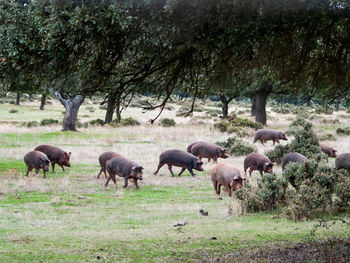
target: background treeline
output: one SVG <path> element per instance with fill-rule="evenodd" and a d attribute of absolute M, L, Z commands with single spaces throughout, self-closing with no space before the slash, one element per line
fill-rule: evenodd
<path fill-rule="evenodd" d="M 305 103 L 316 97 L 324 104 L 345 102 L 349 96 L 350 6 L 349 1 L 249 0 L 167 0 L 72 0 L 28 1 L 0 0 L 0 76 L 2 92 L 33 93 L 42 94 L 42 109 L 47 93 L 53 93 L 66 109 L 63 124 L 63 130 L 76 130 L 76 119 L 79 108 L 87 96 L 99 95 L 105 98 L 100 102 L 107 105 L 105 123 L 111 122 L 115 111 L 119 121 L 121 111 L 130 104 L 134 95 L 140 92 L 151 94 L 159 99 L 156 103 L 144 103 L 144 109 L 164 108 L 173 93 L 190 95 L 193 100 L 192 111 L 195 99 L 218 96 L 223 104 L 223 116 L 227 115 L 227 105 L 233 98 L 242 97 L 250 99 L 252 103 L 252 113 L 258 122 L 266 124 L 266 100 L 271 96 L 279 98 L 297 95 Z"/>

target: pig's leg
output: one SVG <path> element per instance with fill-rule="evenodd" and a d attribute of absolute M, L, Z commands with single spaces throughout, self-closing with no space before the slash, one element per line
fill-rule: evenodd
<path fill-rule="evenodd" d="M 111 174 L 107 179 L 106 184 L 105 182 L 105 186 L 106 188 L 109 182 L 112 178 Z"/>
<path fill-rule="evenodd" d="M 263 171 L 261 170 L 259 170 L 261 176 L 263 176 Z"/>
<path fill-rule="evenodd" d="M 133 181 L 135 185 L 136 189 L 139 189 L 138 185 L 137 180 L 136 178 L 133 178 Z"/>
<path fill-rule="evenodd" d="M 164 163 L 160 162 L 157 169 L 154 173 L 154 175 L 156 175 L 161 167 L 166 163 Z"/>
<path fill-rule="evenodd" d="M 185 170 L 187 168 L 182 168 L 179 174 L 177 175 L 180 176 L 181 176 L 181 175 Z"/>
<path fill-rule="evenodd" d="M 253 171 L 252 167 L 249 167 L 249 172 L 250 178 Z"/>
<path fill-rule="evenodd" d="M 220 190 L 221 186 L 220 182 L 217 186 L 217 194 L 220 195 Z"/>
<path fill-rule="evenodd" d="M 43 174 L 44 172 L 43 178 L 46 179 L 46 172 L 43 168 Z"/>
<path fill-rule="evenodd" d="M 264 140 L 260 140 L 261 143 L 264 147 Z"/>
<path fill-rule="evenodd" d="M 217 156 L 213 157 L 213 162 L 216 163 L 217 163 L 217 157 L 215 157 Z"/>
<path fill-rule="evenodd" d="M 127 176 L 125 176 L 124 179 L 124 186 L 122 187 L 126 188 L 128 185 L 128 181 L 129 177 Z"/>
<path fill-rule="evenodd" d="M 115 188 L 117 188 L 117 184 L 115 176 L 115 174 L 114 174 L 111 176 L 113 181 L 115 185 Z"/>
<path fill-rule="evenodd" d="M 59 164 L 59 165 L 62 169 L 64 173 L 65 171 L 64 166 Z"/>
<path fill-rule="evenodd" d="M 172 165 L 168 164 L 168 168 L 171 173 L 173 177 L 175 176 L 172 170 Z"/>
<path fill-rule="evenodd" d="M 229 197 L 233 197 L 232 196 L 231 186 L 228 186 L 227 188 L 229 196 Z"/>
<path fill-rule="evenodd" d="M 190 173 L 193 177 L 196 176 L 193 172 L 192 168 L 190 167 L 187 168 Z"/>
<path fill-rule="evenodd" d="M 53 174 L 54 173 L 55 165 L 55 163 L 53 162 L 51 162 L 52 170 Z"/>
<path fill-rule="evenodd" d="M 218 194 L 217 187 L 217 181 L 215 180 L 213 180 L 213 184 L 215 191 L 216 194 Z"/>
<path fill-rule="evenodd" d="M 38 168 L 34 169 L 36 170 L 36 174 L 38 174 L 39 170 Z"/>
<path fill-rule="evenodd" d="M 27 171 L 25 176 L 28 176 L 29 171 L 32 171 L 32 168 L 28 166 L 27 169 Z"/>
<path fill-rule="evenodd" d="M 105 175 L 105 179 L 106 178 L 106 174 L 102 167 L 101 168 L 99 174 L 98 173 L 97 178 L 98 180 L 100 176 L 103 171 L 104 171 Z"/>

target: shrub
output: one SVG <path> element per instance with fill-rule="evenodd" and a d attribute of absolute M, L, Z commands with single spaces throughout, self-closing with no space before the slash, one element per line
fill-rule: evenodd
<path fill-rule="evenodd" d="M 350 135 L 350 127 L 346 127 L 344 128 L 337 128 L 336 130 L 336 134 L 341 135 Z"/>
<path fill-rule="evenodd" d="M 297 108 L 293 110 L 292 113 L 303 118 L 307 118 L 309 115 L 309 114 L 306 108 Z"/>
<path fill-rule="evenodd" d="M 250 134 L 247 130 L 240 127 L 233 126 L 233 127 L 228 128 L 227 132 L 231 134 L 231 133 L 235 133 L 236 136 L 240 138 L 249 136 Z"/>
<path fill-rule="evenodd" d="M 277 144 L 274 149 L 270 150 L 265 152 L 265 154 L 272 162 L 276 162 L 277 164 L 281 164 L 283 159 L 286 154 L 292 151 L 290 145 L 290 144 L 285 145 Z"/>
<path fill-rule="evenodd" d="M 76 122 L 77 129 L 78 128 L 88 128 L 89 125 L 88 122 L 82 123 L 84 122 L 80 122 L 78 119 Z"/>
<path fill-rule="evenodd" d="M 29 128 L 38 126 L 38 122 L 36 121 L 30 121 L 26 123 L 24 123 L 25 126 Z"/>
<path fill-rule="evenodd" d="M 251 145 L 250 145 L 239 139 L 233 138 L 235 137 L 229 137 L 226 142 L 219 142 L 215 143 L 225 148 L 229 154 L 237 156 L 244 156 L 250 153 L 255 152 L 255 148 Z"/>
<path fill-rule="evenodd" d="M 311 162 L 313 161 L 309 162 L 307 163 L 309 164 L 294 163 L 290 163 L 285 167 L 284 172 L 284 178 L 298 191 L 302 183 L 305 179 L 311 179 L 314 175 L 316 171 L 317 167 L 317 162 Z"/>
<path fill-rule="evenodd" d="M 205 112 L 206 115 L 211 117 L 215 117 L 219 116 L 222 112 L 221 110 L 215 109 L 210 109 Z"/>
<path fill-rule="evenodd" d="M 176 113 L 176 116 L 179 117 L 186 116 L 190 110 L 190 108 L 186 106 L 181 106 Z"/>
<path fill-rule="evenodd" d="M 136 126 L 141 125 L 139 124 L 141 123 L 136 120 L 130 117 L 127 118 L 123 119 L 122 118 L 120 122 L 119 123 L 118 119 L 115 119 L 109 124 L 114 127 L 125 126 Z"/>
<path fill-rule="evenodd" d="M 326 119 L 322 119 L 322 123 L 327 124 L 338 124 L 341 122 L 337 119 L 332 119 L 330 120 Z"/>
<path fill-rule="evenodd" d="M 270 110 L 277 113 L 286 114 L 290 113 L 291 111 L 290 109 L 283 107 L 285 108 L 278 107 L 274 107 Z"/>
<path fill-rule="evenodd" d="M 333 109 L 328 107 L 317 107 L 315 110 L 315 114 L 323 114 L 321 113 L 326 114 L 331 114 L 333 113 Z"/>
<path fill-rule="evenodd" d="M 240 200 L 245 211 L 250 212 L 266 211 L 269 210 L 274 209 L 285 203 L 285 195 L 287 187 L 287 184 L 283 178 L 278 177 L 274 174 L 269 174 L 265 173 L 263 177 L 258 183 L 257 187 L 252 186 L 249 182 L 244 183 L 243 187 L 235 192 L 236 197 Z"/>
<path fill-rule="evenodd" d="M 173 119 L 167 118 L 165 118 L 161 120 L 160 125 L 164 127 L 168 127 L 175 126 L 176 124 L 176 123 Z"/>
<path fill-rule="evenodd" d="M 325 134 L 318 136 L 319 141 L 335 141 L 336 139 L 336 137 L 332 134 L 326 133 L 328 134 Z"/>
<path fill-rule="evenodd" d="M 226 132 L 228 129 L 229 123 L 226 121 L 223 120 L 219 122 L 214 124 L 214 128 L 218 129 L 221 132 Z"/>
<path fill-rule="evenodd" d="M 97 119 L 89 121 L 89 124 L 93 125 L 97 125 L 104 126 L 105 122 L 101 119 Z"/>
<path fill-rule="evenodd" d="M 57 124 L 60 122 L 57 120 L 53 119 L 49 118 L 51 119 L 45 119 L 41 120 L 40 125 L 43 126 L 47 126 L 55 124 Z"/>
<path fill-rule="evenodd" d="M 229 121 L 230 125 L 234 126 L 243 127 L 247 127 L 254 128 L 256 130 L 261 129 L 263 127 L 261 123 L 257 123 L 253 121 L 248 120 L 248 119 L 239 118 L 235 118 Z"/>
<path fill-rule="evenodd" d="M 8 112 L 11 113 L 18 113 L 18 110 L 16 109 L 12 109 Z"/>
<path fill-rule="evenodd" d="M 344 170 L 340 170 L 338 173 L 336 182 L 334 187 L 335 199 L 335 204 L 338 208 L 343 209 L 349 207 L 350 207 L 350 173 Z"/>

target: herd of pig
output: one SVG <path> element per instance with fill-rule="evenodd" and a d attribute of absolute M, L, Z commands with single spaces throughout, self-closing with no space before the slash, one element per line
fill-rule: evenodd
<path fill-rule="evenodd" d="M 229 158 L 225 149 L 215 144 L 202 141 L 197 141 L 187 146 L 187 151 L 183 151 L 175 149 L 165 151 L 160 155 L 157 170 L 153 173 L 156 175 L 161 167 L 167 164 L 170 173 L 174 176 L 171 166 L 182 167 L 179 176 L 187 169 L 193 177 L 194 176 L 193 169 L 203 171 L 203 166 L 202 158 L 208 158 L 208 163 L 212 159 L 216 164 L 211 168 L 210 173 L 211 178 L 216 194 L 220 195 L 220 187 L 224 185 L 230 197 L 232 192 L 242 187 L 243 181 L 247 178 L 242 178 L 239 170 L 231 165 L 224 163 L 217 164 L 217 158 Z M 129 179 L 132 179 L 137 189 L 139 188 L 137 181 L 142 179 L 142 173 L 143 167 L 115 152 L 108 151 L 103 153 L 99 156 L 99 161 L 101 168 L 97 178 L 99 178 L 102 171 L 107 179 L 105 186 L 106 188 L 111 178 L 117 188 L 116 175 L 124 178 L 124 187 L 127 187 Z M 55 164 L 57 164 L 65 171 L 64 166 L 70 167 L 70 159 L 71 153 L 50 145 L 41 145 L 29 152 L 24 157 L 24 161 L 28 169 L 26 175 L 35 168 L 37 174 L 42 168 L 46 179 L 46 173 L 49 169 L 50 162 L 54 173 Z M 250 177 L 253 170 L 258 170 L 263 177 L 263 172 L 271 173 L 274 165 L 268 157 L 259 153 L 252 153 L 247 155 L 244 161 L 244 169 L 245 175 L 248 168 Z M 336 151 L 328 145 L 320 144 L 321 150 L 329 157 L 336 157 L 335 164 L 337 170 L 342 168 L 350 170 L 350 153 L 344 153 L 337 156 Z M 254 143 L 259 140 L 262 144 L 269 140 L 273 140 L 273 145 L 280 140 L 287 140 L 285 133 L 266 129 L 262 129 L 255 132 Z M 286 165 L 291 162 L 306 163 L 308 159 L 303 155 L 296 152 L 292 152 L 285 155 L 282 165 L 282 170 L 284 170 Z M 106 171 L 109 173 L 108 177 Z"/>

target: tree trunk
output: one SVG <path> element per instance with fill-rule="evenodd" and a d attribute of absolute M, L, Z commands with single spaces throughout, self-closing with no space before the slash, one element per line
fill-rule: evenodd
<path fill-rule="evenodd" d="M 255 116 L 256 112 L 256 97 L 252 98 L 251 99 L 251 116 Z"/>
<path fill-rule="evenodd" d="M 85 97 L 81 95 L 70 96 L 66 94 L 61 93 L 57 91 L 55 93 L 56 98 L 62 103 L 66 110 L 65 113 L 63 121 L 63 131 L 77 131 L 76 126 L 76 121 L 80 105 L 84 102 Z"/>
<path fill-rule="evenodd" d="M 33 100 L 34 99 L 34 95 L 33 94 L 29 94 L 29 100 Z"/>
<path fill-rule="evenodd" d="M 220 101 L 221 101 L 223 105 L 222 106 L 223 118 L 228 118 L 228 106 L 230 102 L 234 99 L 234 96 L 233 96 L 226 98 L 226 97 L 222 95 L 221 97 L 220 95 Z"/>
<path fill-rule="evenodd" d="M 107 109 L 105 117 L 105 123 L 111 123 L 113 119 L 113 116 L 115 108 L 116 98 L 113 96 L 109 96 L 108 98 L 107 105 Z"/>
<path fill-rule="evenodd" d="M 260 123 L 264 125 L 266 125 L 266 109 L 267 93 L 263 92 L 260 92 L 256 94 L 256 98 L 255 115 L 255 121 Z"/>
<path fill-rule="evenodd" d="M 47 95 L 46 94 L 42 94 L 40 108 L 40 110 L 44 110 L 44 108 L 46 101 L 46 97 Z"/>
<path fill-rule="evenodd" d="M 121 120 L 120 104 L 120 99 L 118 99 L 116 103 L 116 116 L 119 123 Z"/>
<path fill-rule="evenodd" d="M 16 99 L 16 105 L 20 105 L 21 92 L 20 94 L 18 91 Z"/>
<path fill-rule="evenodd" d="M 335 111 L 339 111 L 340 101 L 337 99 L 335 102 Z"/>

